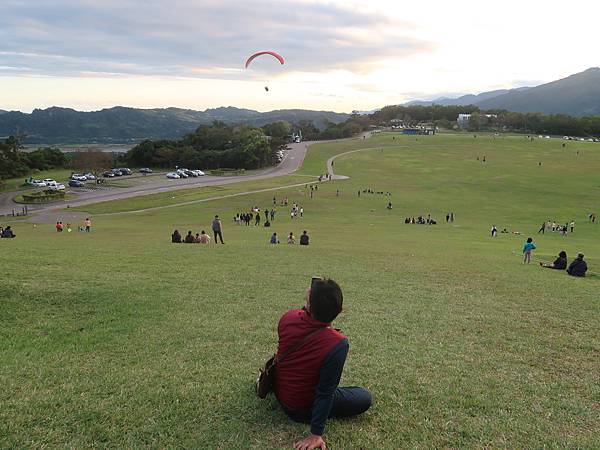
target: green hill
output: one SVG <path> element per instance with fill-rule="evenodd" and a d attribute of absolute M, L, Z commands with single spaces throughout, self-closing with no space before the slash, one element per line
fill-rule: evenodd
<path fill-rule="evenodd" d="M 146 139 L 177 139 L 194 130 L 201 124 L 208 124 L 216 120 L 228 123 L 244 123 L 260 126 L 270 122 L 281 120 L 296 122 L 303 120 L 313 121 L 317 127 L 324 128 L 327 122 L 339 123 L 347 119 L 349 114 L 321 111 L 299 110 L 280 110 L 262 113 L 254 110 L 226 107 L 199 111 L 176 108 L 152 109 L 140 109 L 124 107 L 117 107 L 90 112 L 82 112 L 68 108 L 53 107 L 46 109 L 36 109 L 31 114 L 13 111 L 0 114 L 0 137 L 18 133 L 26 134 L 25 143 L 131 143 Z"/>

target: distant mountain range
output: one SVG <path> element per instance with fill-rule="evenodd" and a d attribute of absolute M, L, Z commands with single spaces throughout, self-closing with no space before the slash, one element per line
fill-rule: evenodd
<path fill-rule="evenodd" d="M 67 108 L 52 107 L 44 110 L 36 109 L 30 114 L 12 111 L 0 113 L 0 137 L 21 133 L 26 135 L 25 142 L 29 144 L 44 143 L 48 144 L 65 143 L 131 143 L 146 139 L 177 139 L 194 130 L 201 124 L 209 124 L 216 120 L 231 123 L 243 123 L 259 126 L 280 120 L 284 120 L 294 123 L 304 120 L 312 121 L 317 127 L 324 128 L 327 122 L 339 123 L 349 118 L 349 114 L 321 111 L 316 111 L 296 109 L 271 111 L 262 113 L 257 111 L 232 107 L 224 107 L 198 111 L 175 108 L 155 109 L 139 109 L 123 107 L 117 107 L 91 112 L 82 112 Z"/>
<path fill-rule="evenodd" d="M 429 105 L 433 104 L 462 106 L 472 104 L 484 109 L 502 109 L 517 112 L 538 112 L 548 114 L 557 114 L 561 113 L 576 116 L 600 115 L 600 68 L 591 68 L 586 71 L 569 76 L 569 77 L 538 86 L 514 89 L 485 92 L 478 95 L 466 95 L 455 99 L 441 98 L 426 102 L 420 101 L 409 102 L 408 105 Z"/>

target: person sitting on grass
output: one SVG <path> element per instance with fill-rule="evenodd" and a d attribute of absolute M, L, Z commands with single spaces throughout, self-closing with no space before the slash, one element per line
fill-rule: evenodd
<path fill-rule="evenodd" d="M 13 232 L 11 228 L 11 226 L 7 226 L 6 228 L 2 230 L 0 237 L 3 238 L 15 238 L 16 236 Z"/>
<path fill-rule="evenodd" d="M 565 251 L 561 251 L 558 255 L 557 259 L 552 263 L 550 264 L 542 262 L 540 262 L 540 266 L 547 268 L 555 269 L 560 270 L 565 270 L 567 267 L 567 254 Z"/>
<path fill-rule="evenodd" d="M 572 261 L 567 270 L 567 273 L 572 276 L 579 277 L 585 277 L 588 268 L 587 263 L 583 260 L 584 256 L 584 253 L 579 253 L 576 259 Z"/>
<path fill-rule="evenodd" d="M 358 415 L 370 409 L 372 397 L 369 391 L 360 387 L 338 387 L 349 348 L 348 338 L 340 332 L 332 328 L 331 323 L 342 311 L 343 297 L 340 286 L 334 281 L 329 279 L 313 279 L 312 286 L 306 293 L 305 306 L 301 309 L 293 309 L 284 314 L 278 324 L 279 341 L 276 357 L 280 357 L 304 339 L 307 340 L 300 347 L 288 355 L 283 363 L 277 366 L 275 373 L 274 392 L 283 410 L 289 418 L 297 422 L 310 423 L 310 435 L 293 445 L 295 449 L 309 450 L 326 447 L 323 436 L 327 419 L 331 417 L 346 417 Z"/>
<path fill-rule="evenodd" d="M 209 243 L 211 238 L 210 237 L 208 234 L 207 235 L 203 229 L 199 237 L 199 242 L 202 244 L 207 244 Z"/>
<path fill-rule="evenodd" d="M 306 230 L 304 230 L 303 233 L 300 238 L 300 245 L 309 245 L 309 237 Z"/>
<path fill-rule="evenodd" d="M 271 235 L 270 240 L 270 244 L 278 244 L 280 243 L 276 232 L 275 232 Z"/>
<path fill-rule="evenodd" d="M 287 243 L 290 244 L 295 244 L 295 238 L 292 231 L 291 233 L 290 231 L 289 237 L 288 235 Z"/>
<path fill-rule="evenodd" d="M 266 227 L 270 227 L 271 225 L 270 221 L 267 219 L 264 223 L 264 225 L 262 226 Z"/>
<path fill-rule="evenodd" d="M 194 237 L 191 230 L 189 230 L 184 240 L 184 243 L 194 243 Z"/>
<path fill-rule="evenodd" d="M 524 259 L 523 262 L 529 264 L 531 261 L 531 254 L 534 249 L 536 249 L 536 247 L 531 237 L 529 237 L 524 245 L 523 250 Z"/>
<path fill-rule="evenodd" d="M 182 238 L 178 230 L 174 230 L 173 234 L 172 235 L 172 243 L 180 243 L 182 242 Z"/>

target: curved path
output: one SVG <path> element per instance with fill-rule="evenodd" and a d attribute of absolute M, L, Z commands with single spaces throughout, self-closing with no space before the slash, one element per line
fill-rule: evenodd
<path fill-rule="evenodd" d="M 128 188 L 120 188 L 82 193 L 78 198 L 60 204 L 38 205 L 29 205 L 30 212 L 35 214 L 36 221 L 51 222 L 55 221 L 55 216 L 64 216 L 66 209 L 72 206 L 83 206 L 100 202 L 123 199 L 163 192 L 206 186 L 221 185 L 264 179 L 286 175 L 294 172 L 302 166 L 309 145 L 325 141 L 306 141 L 306 142 L 290 144 L 283 160 L 278 166 L 261 171 L 251 175 L 226 177 L 207 176 L 182 180 L 163 180 L 159 182 Z M 301 186 L 317 182 L 313 180 L 306 183 L 300 183 L 219 196 L 138 210 L 113 213 L 98 214 L 96 216 L 130 214 L 189 205 L 238 196 L 247 195 Z M 342 175 L 335 175 L 333 171 L 333 159 L 356 151 L 371 150 L 376 148 L 354 150 L 336 155 L 327 161 L 327 173 L 331 175 L 332 180 L 339 180 L 349 178 Z M 7 202 L 3 205 L 0 201 L 0 214 L 4 214 L 14 209 L 21 209 L 20 205 L 10 202 L 10 210 L 6 210 Z M 69 211 L 73 219 L 84 217 L 85 213 Z M 371 137 L 371 133 L 365 133 L 364 136 Z M 15 192 L 3 194 L 14 196 Z M 4 205 L 6 212 L 1 210 Z M 339 139 L 326 142 L 340 141 Z"/>

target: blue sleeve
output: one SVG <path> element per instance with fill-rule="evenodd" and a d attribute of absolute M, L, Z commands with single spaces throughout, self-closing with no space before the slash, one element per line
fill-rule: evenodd
<path fill-rule="evenodd" d="M 333 402 L 335 391 L 339 384 L 345 362 L 349 349 L 349 344 L 347 338 L 337 344 L 328 354 L 321 368 L 315 398 L 313 403 L 311 419 L 311 433 L 319 436 L 324 433 L 325 425 L 329 415 Z"/>

